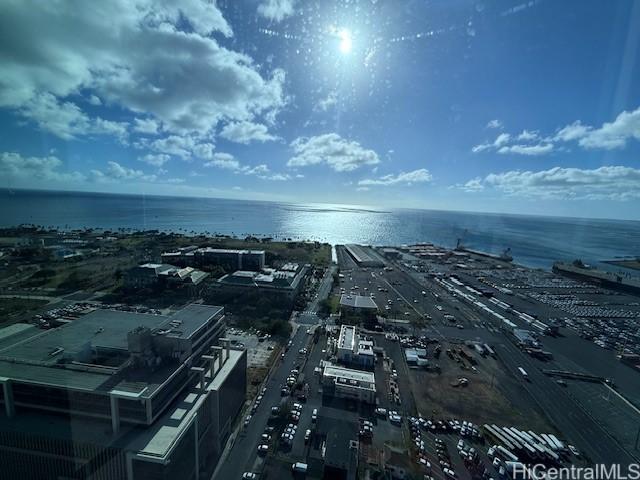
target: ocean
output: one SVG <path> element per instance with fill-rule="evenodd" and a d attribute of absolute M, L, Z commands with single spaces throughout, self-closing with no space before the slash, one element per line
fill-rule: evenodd
<path fill-rule="evenodd" d="M 406 209 L 380 209 L 361 206 L 281 203 L 222 199 L 17 190 L 0 192 L 0 227 L 30 224 L 66 229 L 85 228 L 152 230 L 244 236 L 251 234 L 279 239 L 316 240 L 333 244 L 354 243 L 377 245 L 398 245 L 419 242 L 430 242 L 447 247 L 455 246 L 457 239 L 462 237 L 465 247 L 498 254 L 508 247 L 516 262 L 531 267 L 549 269 L 555 260 L 569 261 L 578 258 L 593 264 L 603 260 L 640 255 L 640 221 L 569 218 Z"/>

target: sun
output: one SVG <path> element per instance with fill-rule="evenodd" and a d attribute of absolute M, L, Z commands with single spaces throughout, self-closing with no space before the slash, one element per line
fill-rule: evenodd
<path fill-rule="evenodd" d="M 340 40 L 339 48 L 341 53 L 346 54 L 350 53 L 352 49 L 352 37 L 351 32 L 347 29 L 341 29 L 338 33 L 338 37 Z"/>

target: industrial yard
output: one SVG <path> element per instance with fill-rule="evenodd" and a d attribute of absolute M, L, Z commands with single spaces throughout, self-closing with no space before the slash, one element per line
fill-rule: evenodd
<path fill-rule="evenodd" d="M 640 313 L 639 297 L 550 272 L 533 270 L 514 264 L 507 255 L 493 256 L 461 249 L 450 250 L 427 244 L 397 247 L 335 246 L 333 266 L 278 274 L 264 265 L 263 251 L 209 249 L 189 245 L 162 255 L 181 257 L 196 252 L 236 261 L 244 254 L 258 255 L 260 272 L 240 270 L 235 278 L 264 281 L 310 274 L 297 299 L 291 299 L 289 313 L 276 312 L 283 329 L 275 333 L 263 312 L 270 307 L 262 287 L 251 296 L 238 297 L 236 289 L 229 294 L 244 308 L 262 313 L 253 318 L 237 315 L 231 302 L 225 314 L 225 346 L 246 353 L 246 395 L 213 478 L 282 478 L 291 474 L 313 478 L 359 478 L 383 473 L 400 478 L 454 479 L 501 478 L 517 465 L 541 462 L 549 466 L 586 465 L 601 462 L 632 463 L 638 459 L 637 434 L 640 429 L 640 340 L 636 326 Z M 104 309 L 153 316 L 171 315 L 186 302 L 203 303 L 207 289 L 190 289 L 188 297 L 166 296 L 165 303 L 120 301 L 112 294 L 82 288 L 67 294 L 54 287 L 19 289 L 5 291 L 8 327 L 0 338 L 0 350 L 35 336 L 41 330 L 62 329 Z M 31 278 L 40 267 L 27 264 L 10 269 L 15 278 Z M 147 273 L 164 265 L 146 264 L 136 267 L 136 282 L 145 282 Z M 70 267 L 63 261 L 54 266 L 58 273 Z M 73 259 L 75 267 L 86 260 Z"/>
<path fill-rule="evenodd" d="M 592 461 L 614 457 L 629 463 L 636 453 L 629 431 L 640 428 L 640 418 L 634 404 L 640 404 L 640 378 L 633 364 L 638 346 L 636 324 L 640 314 L 638 297 L 551 273 L 518 266 L 506 258 L 493 257 L 461 250 L 447 250 L 428 244 L 406 247 L 369 248 L 360 246 L 355 257 L 349 248 L 337 248 L 341 277 L 335 294 L 370 295 L 378 305 L 382 329 L 394 332 L 379 343 L 384 344 L 395 338 L 406 351 L 422 353 L 418 359 L 396 355 L 395 362 L 403 410 L 409 415 L 419 415 L 425 418 L 455 418 L 555 433 L 571 442 Z M 476 348 L 487 345 L 492 354 Z"/>

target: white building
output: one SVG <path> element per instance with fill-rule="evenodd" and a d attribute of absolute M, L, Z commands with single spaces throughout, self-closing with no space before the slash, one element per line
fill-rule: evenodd
<path fill-rule="evenodd" d="M 322 375 L 323 391 L 324 394 L 333 396 L 339 398 L 351 399 L 370 404 L 375 404 L 375 395 L 376 391 L 375 382 L 375 377 L 373 373 L 350 369 L 326 364 Z"/>
<path fill-rule="evenodd" d="M 375 360 L 375 355 L 373 349 L 373 341 L 364 339 L 359 336 L 355 326 L 347 325 L 342 325 L 340 331 L 337 347 L 337 360 L 343 363 L 355 365 L 366 368 L 370 368 L 374 366 Z"/>

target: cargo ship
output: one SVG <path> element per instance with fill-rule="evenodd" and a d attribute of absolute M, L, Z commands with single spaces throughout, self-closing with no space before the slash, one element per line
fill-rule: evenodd
<path fill-rule="evenodd" d="M 500 255 L 476 250 L 465 247 L 462 243 L 462 239 L 458 238 L 455 250 L 458 251 L 465 252 L 489 258 L 506 262 L 512 262 L 513 258 L 511 254 L 511 249 L 509 248 L 505 249 Z"/>
<path fill-rule="evenodd" d="M 585 264 L 580 260 L 576 260 L 570 263 L 564 262 L 555 262 L 552 268 L 553 272 L 567 276 L 597 284 L 607 288 L 626 291 L 631 293 L 640 294 L 640 277 L 618 272 L 614 272 L 601 270 Z"/>

